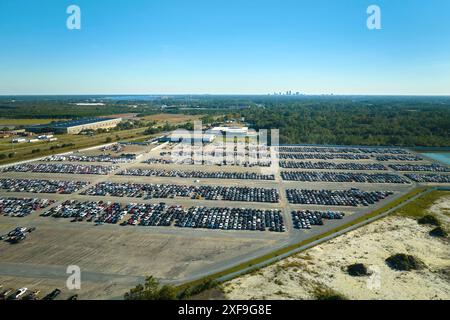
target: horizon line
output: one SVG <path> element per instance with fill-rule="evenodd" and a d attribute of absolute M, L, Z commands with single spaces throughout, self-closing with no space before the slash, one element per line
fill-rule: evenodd
<path fill-rule="evenodd" d="M 358 94 L 347 93 L 345 94 L 323 93 L 309 94 L 305 93 L 286 95 L 287 94 L 261 93 L 61 93 L 37 94 L 31 93 L 29 94 L 0 94 L 0 97 L 42 97 L 49 96 L 53 97 L 62 96 L 71 96 L 75 97 L 80 96 L 250 96 L 283 97 L 310 97 L 325 96 L 334 97 L 332 96 L 341 97 L 351 97 L 349 96 L 358 97 L 450 97 L 450 94 Z"/>

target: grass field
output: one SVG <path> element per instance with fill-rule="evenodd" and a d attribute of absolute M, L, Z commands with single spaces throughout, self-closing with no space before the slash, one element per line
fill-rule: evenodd
<path fill-rule="evenodd" d="M 14 157 L 0 160 L 0 164 L 4 164 L 36 158 L 44 156 L 77 150 L 103 144 L 107 143 L 107 138 L 109 137 L 113 140 L 110 142 L 138 139 L 143 139 L 146 137 L 151 137 L 144 134 L 146 128 L 140 128 L 131 130 L 112 132 L 113 133 L 98 134 L 94 136 L 70 135 L 57 135 L 58 141 L 52 142 L 25 143 L 21 144 L 12 144 L 10 139 L 0 139 L 0 154 L 8 155 L 14 152 Z M 66 145 L 67 147 L 51 149 L 52 147 Z M 39 152 L 35 151 L 39 148 Z"/>
<path fill-rule="evenodd" d="M 5 126 L 23 126 L 30 125 L 47 124 L 53 121 L 65 121 L 67 120 L 59 119 L 10 119 L 6 119 L 0 118 L 0 127 Z"/>
<path fill-rule="evenodd" d="M 423 217 L 429 208 L 439 199 L 445 196 L 450 195 L 450 191 L 446 191 L 436 190 L 424 195 L 420 197 L 415 201 L 410 203 L 399 209 L 394 213 L 396 214 L 407 217 L 418 218 Z"/>

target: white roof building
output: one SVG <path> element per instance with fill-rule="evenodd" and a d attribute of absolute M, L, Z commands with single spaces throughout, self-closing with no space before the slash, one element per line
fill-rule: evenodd
<path fill-rule="evenodd" d="M 221 135 L 225 137 L 227 136 L 234 137 L 252 137 L 256 136 L 256 132 L 253 130 L 251 130 L 247 127 L 215 127 L 207 131 L 207 132 L 212 134 Z"/>

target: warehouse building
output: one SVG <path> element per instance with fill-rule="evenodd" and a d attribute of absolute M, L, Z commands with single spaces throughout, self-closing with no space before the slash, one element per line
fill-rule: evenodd
<path fill-rule="evenodd" d="M 252 130 L 247 127 L 215 127 L 209 130 L 208 129 L 208 133 L 217 135 L 221 135 L 224 137 L 236 137 L 240 138 L 247 137 L 256 137 L 257 133 L 253 130 Z"/>
<path fill-rule="evenodd" d="M 63 122 L 58 122 L 41 125 L 33 126 L 26 128 L 27 131 L 35 133 L 51 132 L 59 134 L 78 134 L 83 131 L 90 130 L 107 129 L 116 127 L 122 120 L 121 118 L 89 118 L 85 119 L 82 119 Z"/>

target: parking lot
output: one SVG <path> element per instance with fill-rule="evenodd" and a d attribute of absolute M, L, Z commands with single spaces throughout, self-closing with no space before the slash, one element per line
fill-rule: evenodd
<path fill-rule="evenodd" d="M 26 179 L 0 179 L 0 188 L 8 192 L 18 192 L 41 193 L 48 193 L 71 194 L 76 192 L 84 188 L 89 184 L 88 182 L 71 180 L 67 181 L 59 180 Z"/>
<path fill-rule="evenodd" d="M 403 177 L 395 174 L 381 173 L 377 174 L 357 173 L 328 172 L 316 172 L 282 171 L 281 174 L 282 179 L 288 181 L 320 182 L 348 182 L 368 183 L 385 184 L 406 184 L 410 182 Z"/>
<path fill-rule="evenodd" d="M 90 188 L 82 193 L 83 195 L 94 196 L 106 196 L 153 199 L 175 198 L 177 197 L 195 199 L 199 200 L 203 199 L 208 200 L 234 201 L 245 202 L 260 202 L 277 203 L 279 200 L 279 194 L 276 189 L 272 189 L 245 187 L 206 186 L 183 185 L 167 184 L 148 184 L 122 183 L 102 182 Z"/>
<path fill-rule="evenodd" d="M 293 220 L 294 228 L 299 229 L 310 229 L 314 226 L 324 226 L 324 220 L 340 220 L 345 217 L 345 213 L 337 211 L 320 211 L 304 210 L 299 211 L 292 211 L 291 215 Z"/>
<path fill-rule="evenodd" d="M 53 173 L 62 174 L 68 174 L 77 175 L 81 174 L 94 175 L 107 175 L 111 173 L 119 167 L 115 166 L 93 165 L 74 164 L 58 163 L 40 163 L 36 164 L 29 163 L 25 164 L 15 165 L 5 168 L 2 172 L 27 172 L 40 173 L 55 174 Z"/>
<path fill-rule="evenodd" d="M 450 183 L 450 175 L 448 174 L 405 174 L 405 176 L 414 181 L 420 183 Z"/>
<path fill-rule="evenodd" d="M 212 172 L 198 171 L 165 170 L 145 169 L 128 169 L 120 172 L 118 175 L 129 176 L 136 176 L 159 177 L 188 178 L 189 179 L 226 179 L 249 180 L 275 180 L 275 175 L 270 175 L 260 174 L 252 172 L 232 172 L 216 171 Z"/>
<path fill-rule="evenodd" d="M 309 162 L 297 161 L 299 162 L 291 161 L 280 161 L 280 167 L 284 169 L 302 169 L 325 170 L 336 170 L 371 171 L 381 171 L 388 170 L 387 167 L 382 164 L 376 163 L 356 163 L 352 162 L 348 163 L 319 162 Z"/>
<path fill-rule="evenodd" d="M 46 208 L 54 202 L 53 200 L 33 198 L 16 198 L 12 197 L 8 198 L 0 197 L 0 213 L 4 216 L 20 218 L 25 217 L 36 211 Z"/>
<path fill-rule="evenodd" d="M 450 168 L 446 166 L 436 164 L 426 165 L 403 164 L 392 164 L 388 166 L 397 171 L 408 172 L 412 171 L 417 172 L 450 172 Z"/>
<path fill-rule="evenodd" d="M 24 216 L 19 223 L 37 227 L 36 234 L 15 249 L 6 246 L 0 266 L 0 280 L 17 281 L 17 288 L 27 286 L 17 265 L 30 266 L 38 278 L 53 279 L 50 286 L 61 287 L 65 282 L 64 265 L 79 264 L 92 279 L 84 293 L 90 297 L 98 297 L 98 288 L 102 287 L 109 297 L 114 296 L 119 288 L 133 285 L 147 275 L 154 275 L 167 283 L 183 281 L 238 263 L 244 259 L 260 256 L 280 247 L 295 243 L 323 233 L 377 209 L 413 189 L 420 183 L 449 183 L 448 176 L 443 172 L 411 171 L 407 172 L 397 171 L 390 165 L 407 165 L 414 158 L 417 165 L 433 165 L 416 154 L 392 150 L 361 150 L 365 148 L 335 148 L 285 149 L 280 164 L 290 170 L 265 171 L 272 162 L 263 162 L 259 165 L 245 159 L 235 158 L 242 164 L 210 165 L 190 159 L 183 163 L 173 163 L 169 155 L 174 145 L 169 144 L 149 151 L 158 146 L 111 146 L 104 150 L 79 151 L 75 154 L 1 169 L 0 196 L 17 200 L 5 206 L 6 210 Z M 19 221 L 0 208 L 0 231 L 7 231 L 17 227 Z M 104 285 L 94 281 L 96 276 L 115 287 L 108 291 Z M 125 154 L 140 155 L 132 160 L 118 160 Z M 54 267 L 59 276 L 53 276 L 52 267 L 41 268 L 42 265 Z M 37 278 L 32 278 L 28 280 L 34 284 Z M 47 199 L 48 203 L 39 203 Z"/>
<path fill-rule="evenodd" d="M 392 191 L 374 191 L 370 192 L 352 188 L 347 190 L 319 190 L 297 189 L 287 189 L 287 197 L 289 202 L 293 204 L 304 204 L 308 205 L 310 204 L 330 206 L 350 206 L 348 207 L 367 206 L 372 205 L 394 194 Z"/>

